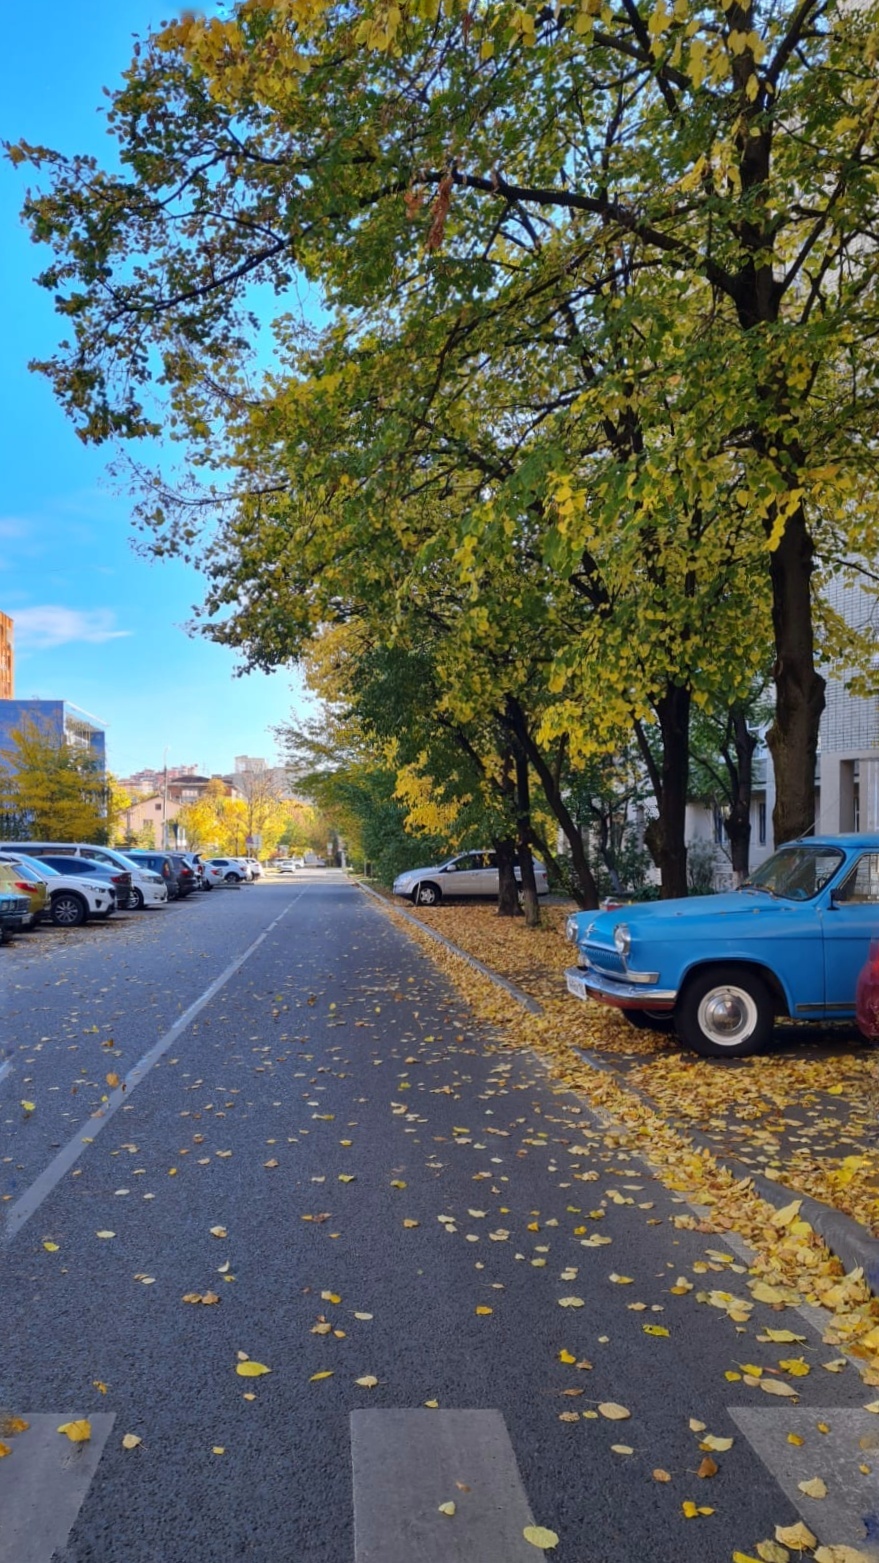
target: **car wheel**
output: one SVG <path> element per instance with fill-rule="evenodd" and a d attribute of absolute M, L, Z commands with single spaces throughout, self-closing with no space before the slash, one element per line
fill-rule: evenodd
<path fill-rule="evenodd" d="M 671 1014 L 638 1010 L 623 1009 L 621 1012 L 630 1025 L 639 1030 L 643 1030 L 659 1032 L 669 1032 L 673 1027 L 673 1019 Z"/>
<path fill-rule="evenodd" d="M 417 886 L 413 895 L 413 904 L 418 905 L 431 906 L 439 903 L 441 899 L 441 892 L 437 886 L 429 882 Z"/>
<path fill-rule="evenodd" d="M 130 894 L 130 906 L 132 910 L 143 910 L 145 902 L 142 891 L 136 886 L 132 886 Z"/>
<path fill-rule="evenodd" d="M 213 889 L 213 885 L 210 880 L 206 880 L 201 886 L 202 891 L 210 891 Z"/>
<path fill-rule="evenodd" d="M 53 899 L 51 915 L 52 921 L 56 926 L 65 927 L 71 927 L 83 924 L 88 916 L 88 909 L 86 904 L 79 896 L 72 893 L 65 892 L 58 895 Z"/>
<path fill-rule="evenodd" d="M 224 881 L 229 884 L 236 884 L 240 883 L 240 876 L 231 871 L 229 871 L 224 874 Z"/>
<path fill-rule="evenodd" d="M 752 1055 L 767 1042 L 772 1034 L 774 1019 L 773 999 L 765 982 L 759 974 L 743 968 L 718 968 L 694 977 L 685 988 L 675 1015 L 675 1026 L 681 1040 L 699 1054 L 710 1057 L 738 1057 Z"/>

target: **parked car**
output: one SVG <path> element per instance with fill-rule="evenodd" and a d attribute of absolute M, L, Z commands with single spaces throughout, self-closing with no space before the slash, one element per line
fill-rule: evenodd
<path fill-rule="evenodd" d="M 671 1022 L 680 1040 L 702 1055 L 727 1058 L 752 1054 L 770 1039 L 776 1015 L 818 1021 L 854 1018 L 857 981 L 879 927 L 879 835 L 851 835 L 805 839 L 783 845 L 737 891 L 572 915 L 567 922 L 568 937 L 577 945 L 579 964 L 565 973 L 570 994 L 615 1006 L 638 1027 L 661 1027 Z"/>
<path fill-rule="evenodd" d="M 221 871 L 221 879 L 228 884 L 241 884 L 246 878 L 246 871 L 237 859 L 215 857 L 205 861 Z"/>
<path fill-rule="evenodd" d="M 179 878 L 175 864 L 170 854 L 163 851 L 136 848 L 127 850 L 126 855 L 135 866 L 159 876 L 166 885 L 168 901 L 178 900 L 180 893 Z"/>
<path fill-rule="evenodd" d="M 499 876 L 496 851 L 491 850 L 470 851 L 450 858 L 440 865 L 409 870 L 399 875 L 394 882 L 393 893 L 408 898 L 415 904 L 426 905 L 438 904 L 445 896 L 474 896 L 497 897 L 499 890 Z M 535 876 L 538 894 L 548 893 L 547 869 L 534 859 Z M 522 878 L 517 864 L 515 871 L 518 882 Z"/>
<path fill-rule="evenodd" d="M 44 858 L 31 858 L 25 853 L 2 852 L 0 856 L 2 863 L 17 864 L 25 875 L 41 878 L 47 892 L 48 906 L 45 916 L 59 928 L 74 928 L 92 917 L 104 919 L 116 910 L 116 889 L 111 872 L 105 863 L 92 863 L 88 873 L 85 858 L 58 858 L 59 867 L 54 867 Z"/>
<path fill-rule="evenodd" d="M 186 855 L 181 853 L 172 852 L 168 854 L 177 876 L 179 897 L 184 898 L 199 888 L 200 872 L 189 860 Z"/>
<path fill-rule="evenodd" d="M 256 858 L 252 857 L 248 857 L 243 860 L 249 867 L 251 871 L 251 875 L 254 880 L 263 877 L 264 871 L 262 863 Z"/>
<path fill-rule="evenodd" d="M 863 1035 L 871 1039 L 879 1039 L 879 939 L 871 947 L 867 961 L 859 976 L 856 991 L 856 1022 Z"/>
<path fill-rule="evenodd" d="M 114 865 L 75 855 L 33 853 L 32 860 L 36 863 L 49 866 L 55 873 L 67 877 L 83 877 L 105 890 L 102 907 L 107 907 L 106 887 L 112 889 L 114 900 L 110 910 L 115 910 L 121 901 L 130 902 L 132 890 L 133 867 L 126 870 L 117 869 Z M 91 913 L 97 910 L 89 903 Z"/>
<path fill-rule="evenodd" d="M 0 889 L 0 944 L 6 944 L 15 932 L 19 931 L 24 927 L 29 911 L 29 900 L 24 894 Z"/>
<path fill-rule="evenodd" d="M 203 889 L 208 890 L 224 883 L 224 867 L 206 858 L 201 864 L 203 879 Z"/>
<path fill-rule="evenodd" d="M 244 878 L 246 882 L 252 882 L 255 877 L 251 864 L 250 858 L 242 857 L 235 857 L 232 861 L 238 865 L 242 870 Z"/>
<path fill-rule="evenodd" d="M 24 895 L 28 902 L 28 913 L 21 926 L 27 929 L 35 927 L 45 914 L 48 900 L 48 896 L 45 879 L 32 871 L 28 872 L 20 862 L 14 863 L 0 858 L 0 893 L 20 895 Z"/>
<path fill-rule="evenodd" d="M 167 891 L 162 879 L 132 863 L 122 852 L 110 847 L 82 842 L 34 841 L 17 841 L 3 844 L 8 850 L 21 851 L 38 858 L 47 853 L 84 858 L 113 866 L 117 871 L 131 875 L 128 897 L 117 889 L 117 904 L 121 910 L 129 907 L 139 910 L 145 907 L 163 905 L 167 900 Z"/>

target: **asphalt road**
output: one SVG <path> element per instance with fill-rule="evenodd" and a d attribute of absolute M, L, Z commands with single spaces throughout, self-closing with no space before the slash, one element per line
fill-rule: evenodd
<path fill-rule="evenodd" d="M 498 1051 L 427 957 L 341 875 L 320 874 L 222 892 L 65 934 L 42 933 L 0 951 L 0 1299 L 0 1449 L 0 1563 L 215 1563 L 515 1563 L 542 1555 L 521 1533 L 532 1520 L 558 1534 L 554 1563 L 725 1563 L 803 1516 L 825 1544 L 879 1540 L 878 1419 L 859 1409 L 871 1398 L 851 1364 L 835 1373 L 820 1365 L 839 1356 L 798 1313 L 757 1304 L 747 1325 L 670 1288 L 679 1279 L 748 1297 L 739 1249 L 727 1241 L 674 1225 L 687 1208 L 580 1099 L 556 1093 L 534 1057 Z M 770 1368 L 801 1355 L 812 1371 L 791 1380 L 799 1400 L 772 1398 L 723 1376 L 746 1362 Z M 734 1443 L 713 1453 L 717 1474 L 698 1478 L 706 1433 Z M 779 1347 L 756 1340 L 767 1325 L 800 1332 L 804 1343 Z M 800 1494 L 796 1482 L 821 1475 L 829 1489 L 823 1502 Z M 73 1444 L 57 1427 L 88 1418 L 92 1438 Z M 612 1403 L 631 1414 L 613 1420 L 597 1409 Z M 685 1518 L 686 1500 L 714 1512 Z"/>

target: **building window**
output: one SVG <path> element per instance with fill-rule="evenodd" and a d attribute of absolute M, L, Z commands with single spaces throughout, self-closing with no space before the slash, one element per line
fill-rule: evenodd
<path fill-rule="evenodd" d="M 767 823 L 767 808 L 766 801 L 763 800 L 758 803 L 758 844 L 764 847 L 766 843 Z"/>

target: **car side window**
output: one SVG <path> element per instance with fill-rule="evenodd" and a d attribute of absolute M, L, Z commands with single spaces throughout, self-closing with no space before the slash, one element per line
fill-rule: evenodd
<path fill-rule="evenodd" d="M 879 903 L 879 853 L 865 853 L 860 857 L 852 870 L 834 895 L 834 899 L 841 903 Z"/>

